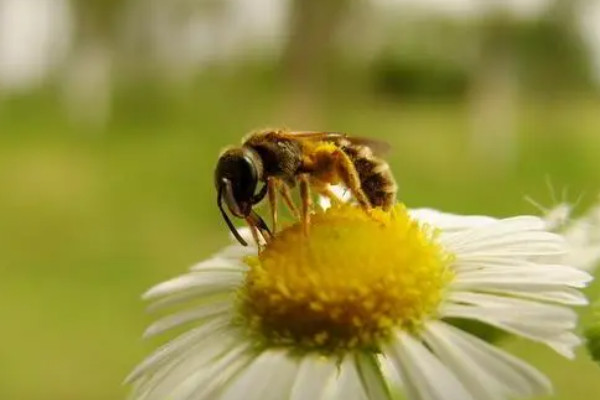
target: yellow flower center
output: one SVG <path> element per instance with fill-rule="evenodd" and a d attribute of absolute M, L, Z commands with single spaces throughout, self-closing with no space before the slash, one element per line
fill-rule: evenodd
<path fill-rule="evenodd" d="M 403 204 L 396 206 L 392 215 L 376 209 L 371 216 L 355 206 L 343 205 L 319 212 L 312 216 L 309 236 L 304 235 L 300 223 L 280 231 L 259 255 L 245 260 L 250 267 L 242 291 L 241 311 L 251 328 L 268 344 L 320 349 L 334 351 L 358 347 L 373 348 L 395 328 L 415 330 L 423 320 L 436 312 L 445 288 L 453 275 L 448 268 L 451 258 L 436 241 L 434 233 L 410 219 Z"/>

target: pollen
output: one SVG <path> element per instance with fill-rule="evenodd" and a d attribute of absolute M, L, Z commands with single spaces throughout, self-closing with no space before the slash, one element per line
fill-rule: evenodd
<path fill-rule="evenodd" d="M 452 258 L 437 242 L 435 232 L 411 219 L 403 205 L 397 205 L 390 214 L 375 208 L 370 216 L 359 208 L 351 205 L 340 205 L 312 215 L 309 235 L 305 235 L 300 224 L 293 225 L 279 232 L 259 255 L 246 259 L 249 269 L 241 291 L 240 311 L 249 328 L 269 345 L 289 345 L 294 347 L 336 351 L 355 348 L 375 348 L 395 329 L 418 330 L 423 321 L 435 314 L 453 274 L 449 268 Z"/>

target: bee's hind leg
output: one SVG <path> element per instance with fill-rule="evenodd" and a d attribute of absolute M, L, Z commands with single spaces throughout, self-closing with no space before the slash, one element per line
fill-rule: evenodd
<path fill-rule="evenodd" d="M 309 232 L 310 217 L 310 213 L 312 208 L 312 200 L 310 192 L 310 178 L 309 174 L 300 174 L 298 178 L 300 185 L 300 191 L 302 203 L 302 221 L 303 229 L 306 236 Z"/>
<path fill-rule="evenodd" d="M 369 214 L 371 213 L 372 206 L 368 198 L 362 189 L 361 180 L 352 160 L 348 156 L 348 155 L 341 150 L 336 150 L 333 155 L 336 161 L 337 172 L 343 182 L 355 198 L 363 210 Z"/>

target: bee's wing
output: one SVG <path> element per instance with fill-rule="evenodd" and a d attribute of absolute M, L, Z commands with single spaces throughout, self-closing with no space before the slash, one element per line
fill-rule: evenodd
<path fill-rule="evenodd" d="M 338 140 L 343 138 L 347 138 L 346 134 L 338 132 L 330 132 L 308 131 L 293 131 L 283 133 L 284 136 L 290 136 L 291 138 L 298 139 L 310 140 L 321 141 L 333 141 Z"/>
<path fill-rule="evenodd" d="M 355 137 L 352 136 L 344 138 L 353 144 L 360 145 L 368 147 L 372 150 L 375 155 L 380 156 L 386 155 L 390 153 L 392 149 L 392 145 L 386 141 L 369 138 L 361 137 Z"/>
<path fill-rule="evenodd" d="M 321 141 L 329 141 L 337 143 L 343 140 L 345 140 L 353 144 L 365 146 L 369 147 L 377 155 L 384 155 L 390 152 L 391 146 L 389 143 L 384 141 L 370 138 L 352 136 L 339 132 L 322 132 L 301 131 L 297 132 L 288 132 L 285 134 L 297 139 Z"/>

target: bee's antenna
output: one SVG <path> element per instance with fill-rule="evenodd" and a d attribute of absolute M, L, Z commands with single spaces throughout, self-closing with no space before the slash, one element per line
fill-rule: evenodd
<path fill-rule="evenodd" d="M 222 204 L 222 197 L 224 186 L 224 184 L 219 185 L 217 203 L 222 215 L 234 237 L 244 246 L 248 245 L 246 241 L 243 239 L 225 211 Z"/>

